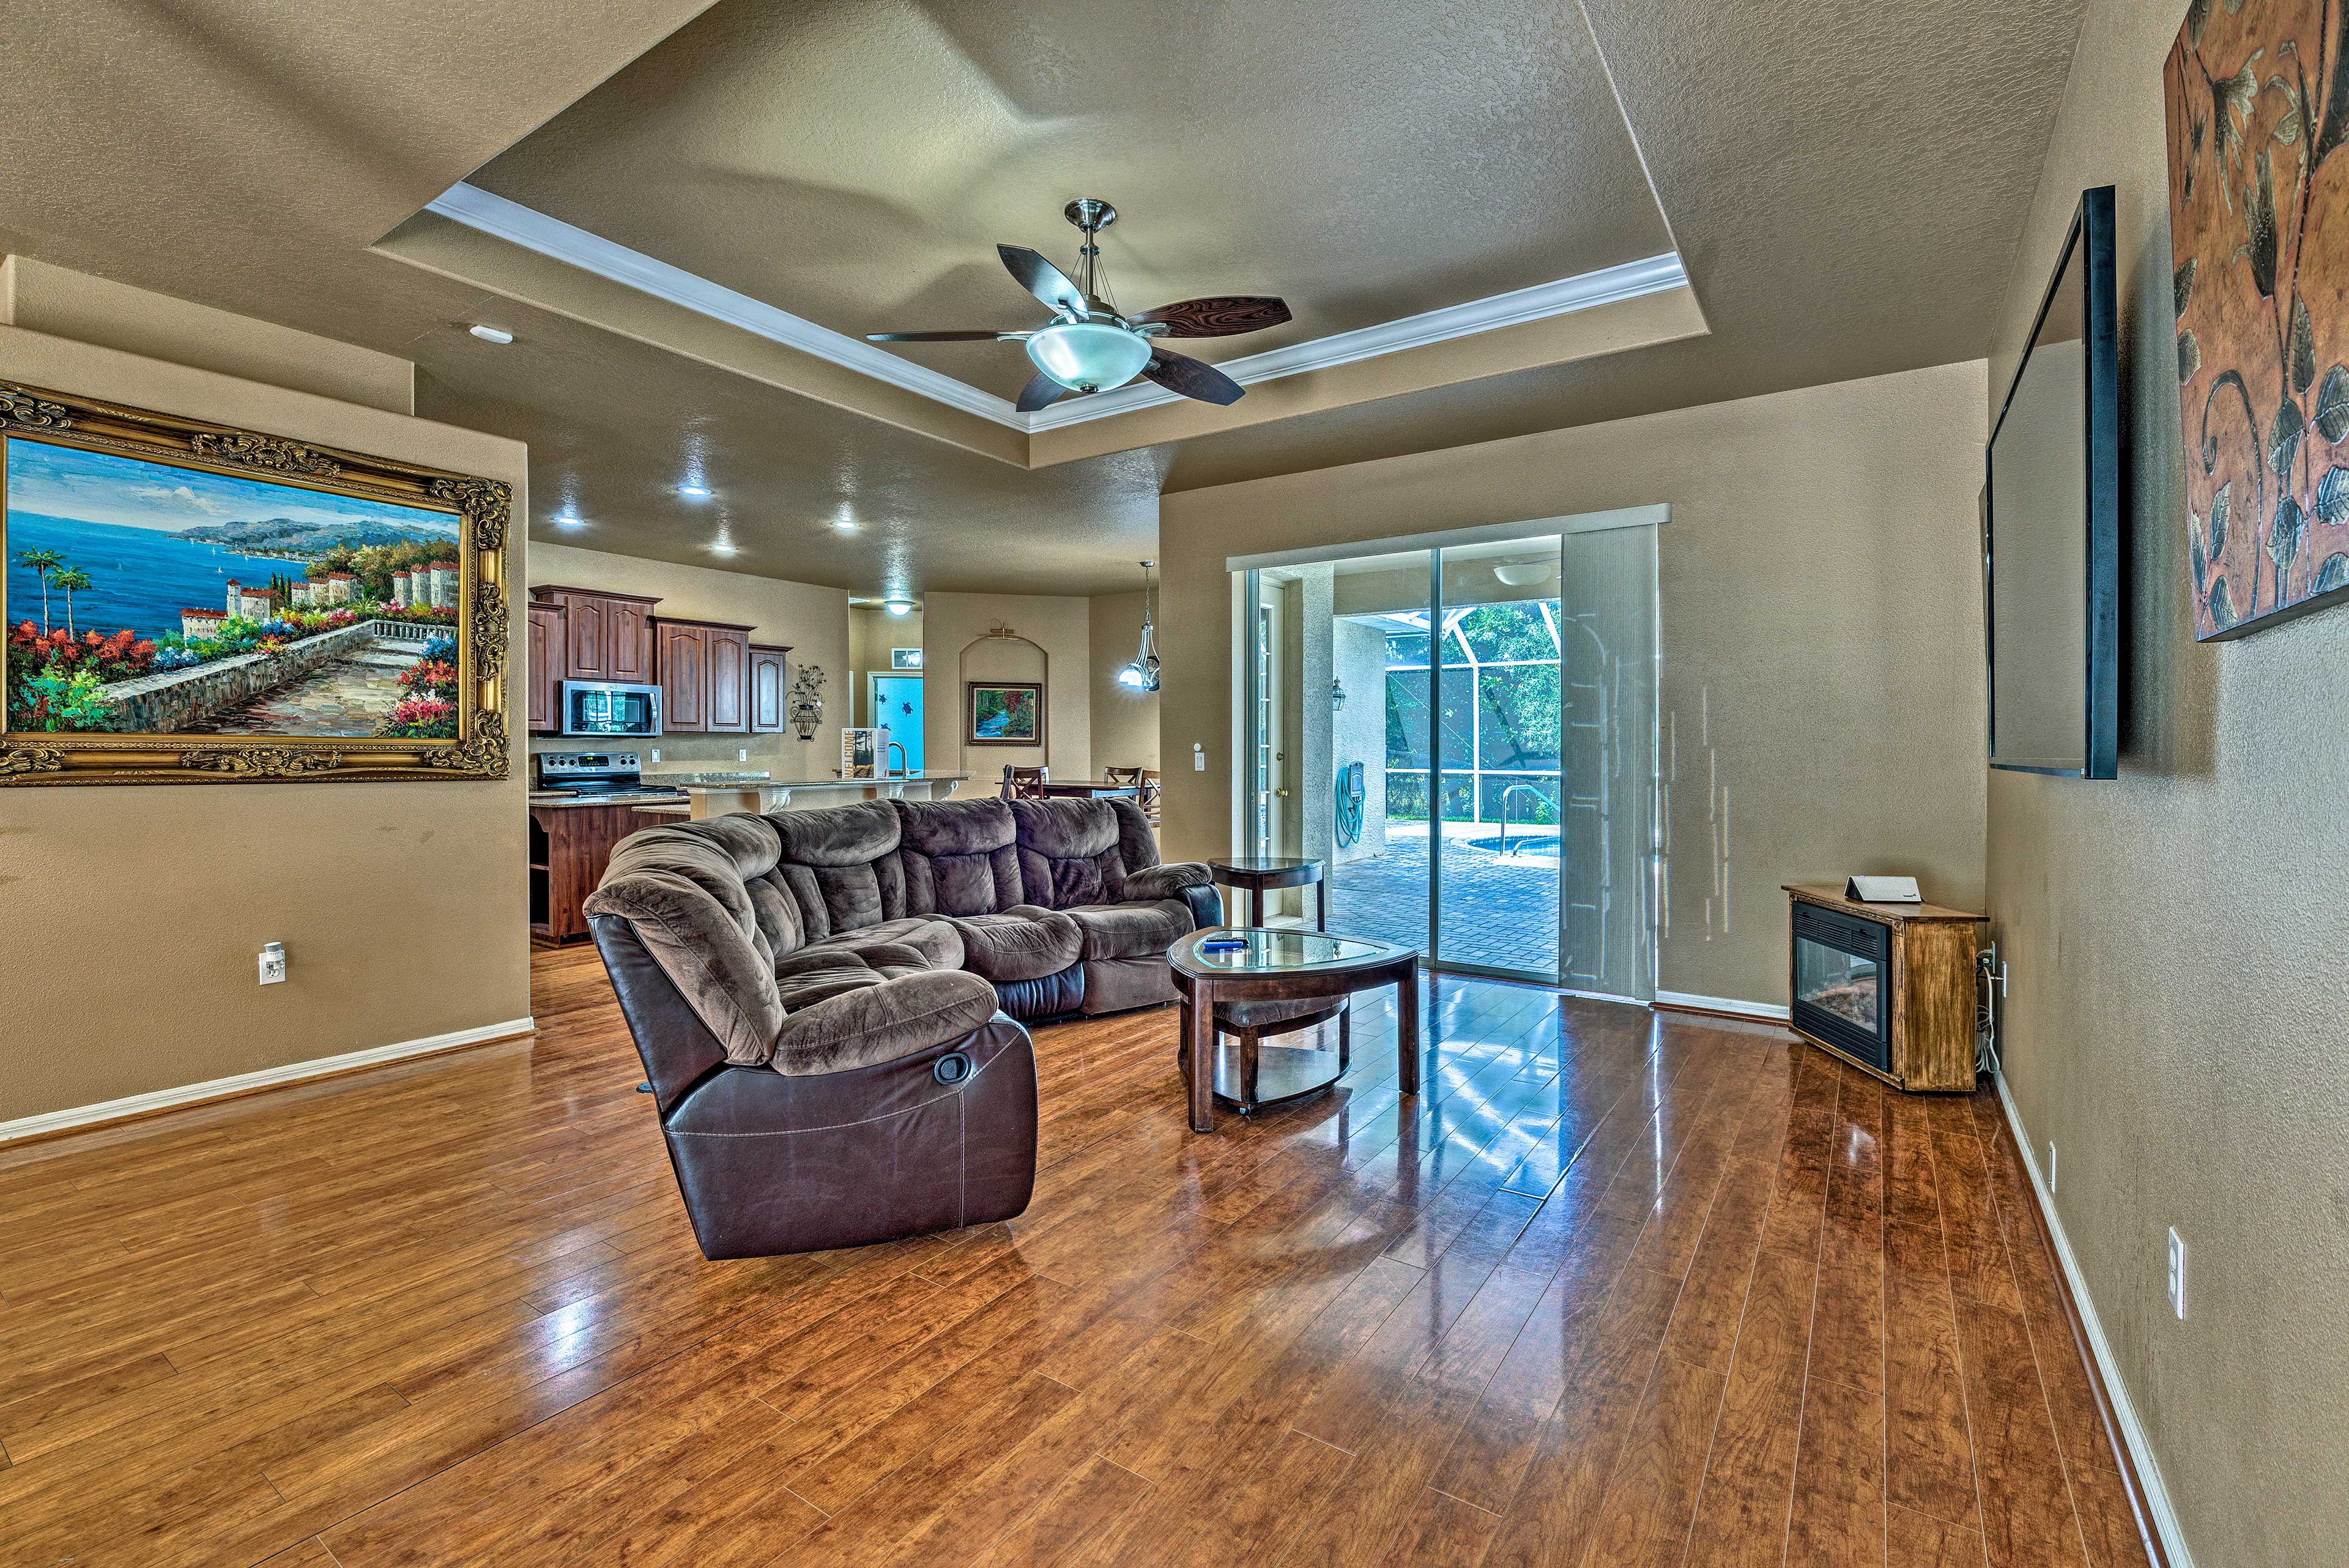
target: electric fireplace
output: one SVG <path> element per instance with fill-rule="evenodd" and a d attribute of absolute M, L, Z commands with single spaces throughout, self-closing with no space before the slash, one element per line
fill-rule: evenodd
<path fill-rule="evenodd" d="M 1792 906 L 1792 1021 L 1801 1032 L 1826 1040 L 1861 1063 L 1887 1074 L 1890 1073 L 1891 976 L 1889 927 L 1797 900 Z"/>
<path fill-rule="evenodd" d="M 1979 914 L 1922 903 L 1871 903 L 1848 897 L 1842 887 L 1790 885 L 1790 1024 L 1809 1042 L 1905 1090 L 1971 1092 L 1975 1083 Z"/>

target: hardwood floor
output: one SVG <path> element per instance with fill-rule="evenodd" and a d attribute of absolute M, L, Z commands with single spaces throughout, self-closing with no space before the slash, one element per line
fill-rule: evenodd
<path fill-rule="evenodd" d="M 0 1563 L 340 1565 L 830 1564 L 911 1568 L 1123 1568 L 1130 1564 L 1987 1564 L 2139 1565 L 2146 1556 L 1992 1098 L 1905 1098 L 1775 1032 L 1446 978 L 1425 985 L 1425 1093 L 1396 1095 L 1392 1006 L 1366 997 L 1342 1093 L 1195 1136 L 1185 1130 L 1172 1009 L 1040 1030 L 1042 1160 L 1034 1206 L 1014 1223 L 825 1256 L 709 1264 L 697 1252 L 595 954 L 576 949 L 536 958 L 537 1038 L 0 1153 Z"/>

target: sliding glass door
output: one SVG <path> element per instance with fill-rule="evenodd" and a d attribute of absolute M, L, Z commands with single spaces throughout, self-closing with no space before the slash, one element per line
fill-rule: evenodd
<path fill-rule="evenodd" d="M 1431 547 L 1261 564 L 1238 573 L 1247 628 L 1236 694 L 1247 717 L 1238 820 L 1243 853 L 1315 859 L 1324 866 L 1331 929 L 1413 945 L 1437 968 L 1550 981 L 1576 990 L 1643 999 L 1651 994 L 1655 792 L 1656 562 L 1654 521 L 1614 514 L 1510 530 L 1485 530 Z M 1311 922 L 1318 910 L 1310 888 L 1268 904 L 1268 920 Z"/>

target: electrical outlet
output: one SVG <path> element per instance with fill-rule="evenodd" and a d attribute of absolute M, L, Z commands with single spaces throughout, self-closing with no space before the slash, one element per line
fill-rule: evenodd
<path fill-rule="evenodd" d="M 1206 760 L 1203 745 L 1195 742 L 1193 756 L 1194 770 L 1203 772 L 1206 770 Z"/>
<path fill-rule="evenodd" d="M 738 748 L 738 762 L 748 762 L 749 754 L 747 748 Z"/>
<path fill-rule="evenodd" d="M 283 984 L 286 978 L 286 959 L 281 943 L 271 942 L 264 945 L 258 956 L 259 985 Z"/>
<path fill-rule="evenodd" d="M 661 761 L 661 751 L 656 748 L 650 751 L 650 760 L 656 763 Z"/>
<path fill-rule="evenodd" d="M 2177 1318 L 2183 1322 L 2187 1316 L 2186 1298 L 2187 1280 L 2187 1245 L 2175 1229 L 2171 1227 L 2168 1233 L 2168 1293 L 2169 1303 Z"/>
<path fill-rule="evenodd" d="M 2057 1147 L 2054 1139 L 2049 1139 L 2047 1147 L 2046 1180 L 2051 1194 L 2056 1190 L 2058 1164 Z"/>

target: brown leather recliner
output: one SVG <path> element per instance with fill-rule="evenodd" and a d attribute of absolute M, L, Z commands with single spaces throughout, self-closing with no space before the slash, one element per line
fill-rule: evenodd
<path fill-rule="evenodd" d="M 942 921 L 845 946 L 810 947 L 801 902 L 782 867 L 782 836 L 769 818 L 741 815 L 638 833 L 621 844 L 585 912 L 646 1069 L 673 1167 L 702 1251 L 710 1258 L 769 1255 L 868 1243 L 1016 1217 L 1032 1195 L 1037 1122 L 1035 1064 L 1027 1030 L 999 1011 L 995 986 L 961 968 L 960 939 Z"/>

